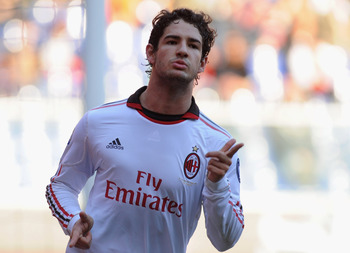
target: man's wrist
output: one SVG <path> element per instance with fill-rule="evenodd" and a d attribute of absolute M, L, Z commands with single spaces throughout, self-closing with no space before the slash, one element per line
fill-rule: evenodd
<path fill-rule="evenodd" d="M 212 192 L 221 192 L 227 189 L 225 188 L 228 188 L 228 185 L 226 176 L 225 176 L 218 181 L 216 182 L 211 181 L 208 177 L 206 177 L 205 184 L 208 189 Z"/>
<path fill-rule="evenodd" d="M 69 235 L 71 235 L 72 230 L 75 224 L 80 218 L 79 213 L 77 213 L 77 215 L 76 213 L 70 221 L 69 221 L 67 229 Z"/>

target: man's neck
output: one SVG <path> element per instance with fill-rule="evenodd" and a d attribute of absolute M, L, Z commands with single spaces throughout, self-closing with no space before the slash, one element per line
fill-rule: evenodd
<path fill-rule="evenodd" d="M 150 82 L 145 91 L 141 94 L 140 99 L 141 105 L 145 108 L 151 111 L 162 114 L 173 115 L 178 115 L 183 114 L 187 112 L 191 105 L 192 99 L 192 94 L 193 86 L 189 85 L 186 87 L 178 87 L 170 85 L 156 85 Z"/>

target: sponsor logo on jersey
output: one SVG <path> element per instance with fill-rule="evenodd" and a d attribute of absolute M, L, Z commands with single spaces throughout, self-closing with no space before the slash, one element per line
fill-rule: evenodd
<path fill-rule="evenodd" d="M 200 159 L 197 153 L 196 152 L 200 149 L 196 146 L 192 148 L 192 150 L 193 152 L 188 155 L 185 160 L 184 165 L 184 172 L 185 176 L 189 179 L 193 179 L 198 173 L 200 168 Z"/>
<path fill-rule="evenodd" d="M 113 200 L 123 204 L 133 205 L 145 208 L 152 210 L 171 214 L 175 215 L 180 218 L 182 216 L 183 204 L 178 201 L 177 199 L 173 199 L 169 196 L 163 195 L 165 191 L 159 191 L 162 183 L 162 179 L 154 177 L 151 173 L 139 170 L 136 177 L 137 189 L 132 189 L 120 187 L 118 181 L 106 180 L 105 198 Z M 148 189 L 151 188 L 151 191 Z"/>
<path fill-rule="evenodd" d="M 108 149 L 113 149 L 124 150 L 124 148 L 121 143 L 119 139 L 120 138 L 116 138 L 116 139 L 109 143 L 106 147 Z"/>

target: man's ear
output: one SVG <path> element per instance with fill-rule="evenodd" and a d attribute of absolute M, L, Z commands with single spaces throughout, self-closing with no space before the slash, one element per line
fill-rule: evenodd
<path fill-rule="evenodd" d="M 146 49 L 146 56 L 148 61 L 151 66 L 153 66 L 155 61 L 155 56 L 154 49 L 153 45 L 149 44 L 147 44 Z"/>
<path fill-rule="evenodd" d="M 200 66 L 198 72 L 199 73 L 205 72 L 204 71 L 206 64 L 207 66 L 208 61 L 208 57 L 203 57 L 205 58 L 201 59 Z"/>

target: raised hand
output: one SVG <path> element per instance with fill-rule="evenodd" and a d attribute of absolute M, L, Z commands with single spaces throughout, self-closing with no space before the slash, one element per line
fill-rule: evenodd
<path fill-rule="evenodd" d="M 218 151 L 212 151 L 207 153 L 206 156 L 211 158 L 209 161 L 207 171 L 208 169 L 208 179 L 212 181 L 213 182 L 217 182 L 224 177 L 229 168 L 232 163 L 232 158 L 235 153 L 241 148 L 245 145 L 242 143 L 236 144 L 236 140 L 235 139 L 231 139 Z"/>

